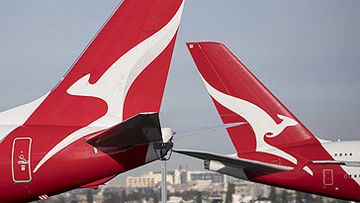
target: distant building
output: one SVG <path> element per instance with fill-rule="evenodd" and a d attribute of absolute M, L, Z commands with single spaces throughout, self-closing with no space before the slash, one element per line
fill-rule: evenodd
<path fill-rule="evenodd" d="M 168 201 L 166 202 L 169 203 L 179 203 L 184 202 L 183 198 L 181 197 L 174 196 L 170 196 Z"/>
<path fill-rule="evenodd" d="M 202 181 L 210 181 L 213 183 L 226 183 L 226 176 L 222 174 L 214 172 L 208 171 L 190 171 L 188 170 L 186 165 L 180 165 L 179 169 L 174 171 L 174 184 L 184 184 L 189 182 Z"/>
<path fill-rule="evenodd" d="M 179 168 L 179 170 L 175 170 L 174 173 L 174 184 L 183 184 L 187 182 L 188 180 L 188 169 L 187 165 L 180 165 Z"/>
<path fill-rule="evenodd" d="M 226 177 L 222 174 L 209 171 L 189 171 L 186 165 L 181 165 L 178 170 L 172 171 L 167 173 L 168 190 L 171 192 L 180 192 L 192 190 L 205 191 L 212 190 L 222 192 L 226 187 Z M 162 177 L 160 172 L 150 172 L 139 176 L 135 176 L 127 177 L 126 182 L 126 186 L 128 189 L 151 188 L 159 187 L 161 185 Z"/>
<path fill-rule="evenodd" d="M 233 198 L 234 202 L 245 202 L 243 203 L 254 202 L 255 200 L 258 202 L 264 202 L 269 195 L 270 194 L 271 186 L 269 186 L 257 183 L 241 180 L 237 180 L 231 183 L 233 183 L 235 187 L 235 193 L 233 194 Z"/>
<path fill-rule="evenodd" d="M 208 171 L 188 171 L 188 181 L 210 181 L 213 183 L 225 183 L 226 181 L 226 179 L 224 175 L 219 173 Z"/>
<path fill-rule="evenodd" d="M 141 175 L 142 176 L 133 177 L 131 176 L 127 177 L 126 182 L 126 186 L 129 188 L 150 188 L 157 187 L 160 183 L 161 185 L 161 173 L 157 172 L 149 172 L 149 173 Z M 174 182 L 174 177 L 172 174 L 168 174 L 167 177 L 167 181 L 169 184 L 173 184 Z"/>

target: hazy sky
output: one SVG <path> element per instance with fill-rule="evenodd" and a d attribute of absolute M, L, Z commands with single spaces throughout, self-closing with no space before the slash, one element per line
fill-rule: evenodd
<path fill-rule="evenodd" d="M 175 137 L 175 147 L 208 150 L 220 153 L 232 153 L 233 149 L 223 129 L 219 129 L 196 134 L 191 136 L 182 136 L 181 134 L 222 125 L 219 118 L 202 83 L 185 45 L 186 41 L 223 41 L 263 82 L 314 134 L 323 139 L 342 140 L 359 139 L 360 135 L 360 20 L 360 0 L 304 0 L 300 1 L 286 0 L 259 1 L 227 0 L 187 0 L 185 9 L 175 50 L 162 107 L 162 123 L 164 127 L 171 127 L 180 134 Z M 120 0 L 30 0 L 0 0 L 0 7 L 0 110 L 5 110 L 33 100 L 48 92 L 59 80 L 116 7 Z M 191 168 L 201 168 L 203 162 L 181 156 L 174 155 L 169 163 L 170 168 L 175 168 L 180 163 L 188 163 Z M 121 176 L 151 170 L 160 169 L 160 163 L 156 162 Z"/>

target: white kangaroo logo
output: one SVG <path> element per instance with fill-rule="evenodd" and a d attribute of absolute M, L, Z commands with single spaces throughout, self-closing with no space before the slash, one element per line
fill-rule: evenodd
<path fill-rule="evenodd" d="M 240 116 L 245 119 L 252 128 L 254 132 L 256 140 L 256 151 L 275 155 L 276 156 L 281 157 L 291 162 L 296 165 L 297 163 L 297 159 L 291 155 L 265 142 L 264 138 L 274 138 L 283 132 L 285 128 L 292 126 L 296 126 L 298 122 L 291 118 L 281 115 L 277 115 L 282 121 L 278 124 L 262 109 L 256 105 L 244 100 L 223 93 L 217 90 L 207 83 L 205 79 L 203 79 L 208 91 L 213 98 L 222 105 Z M 307 166 L 303 169 L 311 175 L 312 175 L 312 172 Z"/>
<path fill-rule="evenodd" d="M 108 107 L 106 114 L 88 125 L 69 135 L 48 152 L 37 165 L 34 171 L 34 173 L 48 160 L 57 153 L 77 140 L 87 135 L 111 127 L 123 121 L 123 107 L 125 98 L 130 87 L 137 77 L 145 70 L 147 66 L 161 54 L 166 48 L 174 37 L 179 26 L 184 5 L 184 1 L 174 16 L 164 27 L 154 34 L 134 47 L 117 60 L 101 77 L 95 84 L 89 84 L 90 74 L 85 75 L 73 84 L 67 91 L 68 94 L 76 96 L 82 96 L 93 97 L 101 99 L 107 103 Z"/>

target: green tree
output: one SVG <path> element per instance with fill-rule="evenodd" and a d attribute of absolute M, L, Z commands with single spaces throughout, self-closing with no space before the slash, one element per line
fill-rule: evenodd
<path fill-rule="evenodd" d="M 308 193 L 306 193 L 304 194 L 305 202 L 306 203 L 313 203 L 314 201 L 313 195 Z"/>
<path fill-rule="evenodd" d="M 94 202 L 93 201 L 93 193 L 91 189 L 87 189 L 86 194 L 87 198 L 87 202 L 90 203 Z"/>
<path fill-rule="evenodd" d="M 323 197 L 317 195 L 314 199 L 313 202 L 316 203 L 323 203 Z"/>
<path fill-rule="evenodd" d="M 334 202 L 339 203 L 348 203 L 348 201 L 342 200 L 337 200 Z"/>
<path fill-rule="evenodd" d="M 288 191 L 284 190 L 283 190 L 281 194 L 281 202 L 284 203 L 288 203 L 289 202 L 289 198 Z"/>
<path fill-rule="evenodd" d="M 120 202 L 120 197 L 114 193 L 110 192 L 111 193 L 107 193 L 105 196 L 105 201 L 103 202 L 107 203 Z"/>
<path fill-rule="evenodd" d="M 228 183 L 228 186 L 225 199 L 225 203 L 232 203 L 232 195 L 233 195 L 235 191 L 235 187 L 234 184 L 230 183 Z"/>
<path fill-rule="evenodd" d="M 296 203 L 304 203 L 304 199 L 303 201 L 304 197 L 304 194 L 301 192 L 296 192 Z"/>
<path fill-rule="evenodd" d="M 126 202 L 126 193 L 124 189 L 121 193 L 120 198 L 120 200 L 121 198 L 120 203 L 122 203 Z"/>
<path fill-rule="evenodd" d="M 159 201 L 158 195 L 157 195 L 156 191 L 153 190 L 151 194 L 151 196 L 153 200 L 154 203 L 158 203 Z"/>
<path fill-rule="evenodd" d="M 275 187 L 271 187 L 270 193 L 269 196 L 269 200 L 273 203 L 278 202 L 277 198 L 276 189 Z"/>
<path fill-rule="evenodd" d="M 202 193 L 198 191 L 197 190 L 196 197 L 196 203 L 202 203 Z"/>

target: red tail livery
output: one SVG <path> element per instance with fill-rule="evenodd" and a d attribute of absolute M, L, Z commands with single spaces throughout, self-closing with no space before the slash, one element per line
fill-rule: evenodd
<path fill-rule="evenodd" d="M 94 187 L 108 181 L 117 174 L 142 165 L 154 160 L 158 157 L 153 147 L 154 143 L 169 142 L 172 136 L 171 129 L 161 129 L 158 116 L 173 50 L 184 4 L 183 0 L 124 0 L 70 70 L 53 91 L 36 101 L 0 114 L 0 175 L 0 202 L 27 201 L 42 199 L 54 194 L 80 187 Z"/>
<path fill-rule="evenodd" d="M 360 150 L 360 142 L 331 142 L 318 139 L 254 76 L 223 44 L 209 42 L 197 43 L 187 43 L 191 54 L 199 70 L 205 85 L 217 109 L 224 124 L 231 124 L 227 131 L 237 151 L 236 155 L 226 156 L 205 152 L 179 150 L 179 152 L 205 160 L 206 168 L 241 178 L 281 187 L 343 199 L 360 201 Z"/>

